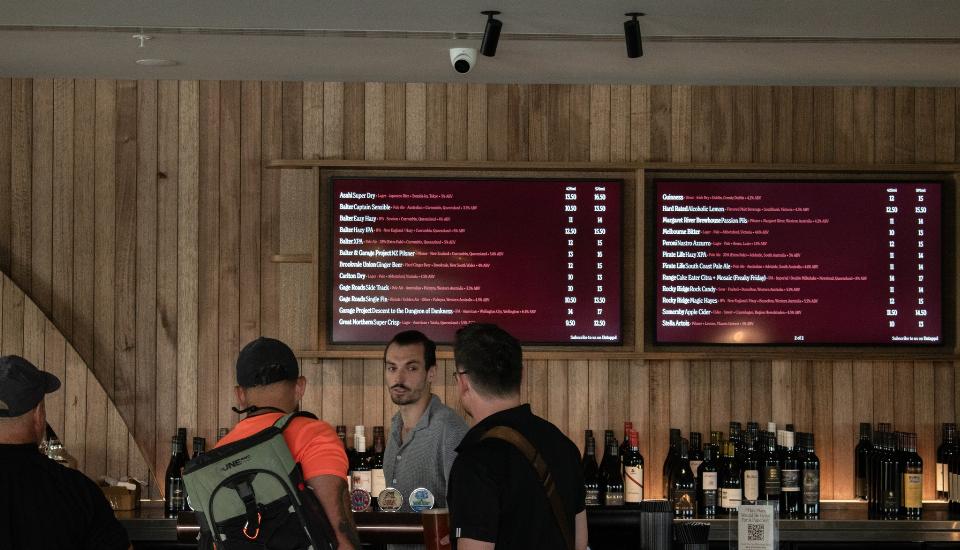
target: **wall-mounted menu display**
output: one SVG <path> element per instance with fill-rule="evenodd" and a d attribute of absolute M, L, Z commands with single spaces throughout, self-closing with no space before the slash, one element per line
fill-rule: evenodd
<path fill-rule="evenodd" d="M 655 187 L 655 336 L 658 343 L 742 344 L 848 344 L 937 345 L 942 343 L 941 307 L 941 184 L 934 182 L 857 182 L 659 181 Z"/>
<path fill-rule="evenodd" d="M 473 321 L 497 323 L 525 343 L 568 345 L 608 345 L 621 343 L 622 215 L 623 181 L 616 180 L 416 178 L 374 178 L 332 177 L 332 202 L 329 330 L 331 343 L 378 343 L 388 341 L 397 331 L 419 329 L 438 342 L 452 342 L 456 329 Z"/>

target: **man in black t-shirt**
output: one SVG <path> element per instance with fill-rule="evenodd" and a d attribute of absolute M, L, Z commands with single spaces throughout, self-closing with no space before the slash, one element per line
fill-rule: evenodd
<path fill-rule="evenodd" d="M 95 550 L 119 550 L 129 548 L 128 535 L 115 517 L 104 495 L 95 483 L 78 471 L 60 465 L 39 452 L 38 444 L 45 435 L 46 423 L 44 395 L 60 388 L 60 380 L 53 375 L 39 370 L 21 356 L 0 356 L 0 548 L 22 550 L 68 550 L 72 549 Z"/>
<path fill-rule="evenodd" d="M 452 544 L 456 550 L 494 549 L 583 550 L 587 547 L 587 529 L 584 486 L 578 449 L 561 431 L 547 421 L 532 414 L 529 405 L 520 403 L 520 387 L 522 375 L 522 352 L 518 341 L 495 325 L 474 323 L 458 330 L 454 346 L 455 374 L 461 403 L 475 423 L 460 445 L 451 471 L 448 492 Z M 555 511 L 534 466 L 516 444 L 490 435 L 491 428 L 505 426 L 520 433 L 538 453 L 554 482 L 559 501 Z"/>

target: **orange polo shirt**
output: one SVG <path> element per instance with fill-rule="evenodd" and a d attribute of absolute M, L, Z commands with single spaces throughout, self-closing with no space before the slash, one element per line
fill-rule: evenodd
<path fill-rule="evenodd" d="M 284 431 L 283 436 L 295 461 L 302 466 L 304 478 L 308 480 L 319 475 L 334 475 L 347 481 L 348 463 L 344 447 L 332 426 L 321 420 L 298 417 L 293 419 Z M 253 435 L 272 425 L 281 417 L 281 413 L 264 413 L 241 420 L 234 428 L 214 446 L 219 447 Z"/>

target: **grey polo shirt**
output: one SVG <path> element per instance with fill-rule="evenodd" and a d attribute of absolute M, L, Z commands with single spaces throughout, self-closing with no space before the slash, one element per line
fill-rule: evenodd
<path fill-rule="evenodd" d="M 430 403 L 416 425 L 400 444 L 403 421 L 399 412 L 393 416 L 390 433 L 384 453 L 384 470 L 386 485 L 400 491 L 404 498 L 402 512 L 410 512 L 408 497 L 415 488 L 425 487 L 435 495 L 435 508 L 446 507 L 446 493 L 448 476 L 456 455 L 456 449 L 468 429 L 464 420 L 457 412 L 443 404 L 436 395 L 431 395 Z"/>

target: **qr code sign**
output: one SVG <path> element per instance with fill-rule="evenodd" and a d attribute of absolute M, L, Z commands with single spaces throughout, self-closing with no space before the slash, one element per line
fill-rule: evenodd
<path fill-rule="evenodd" d="M 747 524 L 747 540 L 753 542 L 761 541 L 765 540 L 765 524 L 753 523 L 755 524 Z"/>

